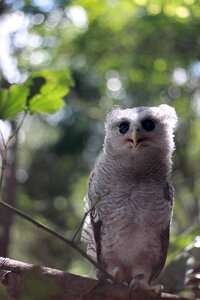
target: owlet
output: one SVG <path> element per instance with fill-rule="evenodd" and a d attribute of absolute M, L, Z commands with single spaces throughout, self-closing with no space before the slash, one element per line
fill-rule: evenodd
<path fill-rule="evenodd" d="M 164 104 L 156 107 L 144 107 L 128 108 L 114 107 L 107 113 L 105 125 L 105 137 L 103 150 L 90 176 L 87 195 L 85 199 L 87 212 L 93 207 L 86 219 L 82 232 L 82 240 L 87 243 L 87 253 L 98 261 L 107 272 L 113 276 L 120 282 L 132 283 L 138 281 L 144 286 L 149 286 L 150 282 L 156 278 L 164 267 L 168 249 L 170 224 L 172 215 L 173 197 L 173 187 L 171 182 L 172 156 L 174 149 L 173 131 L 177 121 L 176 111 L 170 106 Z M 103 278 L 102 272 L 98 272 L 96 277 Z"/>

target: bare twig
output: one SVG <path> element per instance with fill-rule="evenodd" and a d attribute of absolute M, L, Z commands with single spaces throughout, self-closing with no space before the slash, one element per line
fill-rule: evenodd
<path fill-rule="evenodd" d="M 1 167 L 0 182 L 0 191 L 1 189 L 3 181 L 4 173 L 4 172 L 7 160 L 7 143 L 6 143 L 2 133 L 1 131 L 1 136 L 4 149 L 2 149 L 2 158 Z"/>
<path fill-rule="evenodd" d="M 86 254 L 84 250 L 83 250 L 79 247 L 72 241 L 64 237 L 63 236 L 47 226 L 35 220 L 31 217 L 23 212 L 17 209 L 1 200 L 0 199 L 0 204 L 13 212 L 18 215 L 22 217 L 31 223 L 35 225 L 39 228 L 47 232 L 56 237 L 62 241 L 75 250 L 85 258 L 93 265 L 103 273 L 106 277 L 114 282 L 115 282 L 115 279 L 109 273 L 108 274 L 104 268 L 89 256 Z"/>
<path fill-rule="evenodd" d="M 1 136 L 2 142 L 4 149 L 2 149 L 2 162 L 1 167 L 0 184 L 0 192 L 1 190 L 1 189 L 3 181 L 4 173 L 7 161 L 7 156 L 9 144 L 13 138 L 17 135 L 23 124 L 27 115 L 27 111 L 25 111 L 22 118 L 21 122 L 20 122 L 18 127 L 12 132 L 11 133 L 6 142 L 2 132 L 1 131 L 0 129 L 0 134 Z"/>
<path fill-rule="evenodd" d="M 1 130 L 0 131 L 1 138 L 4 148 L 6 147 L 5 139 Z"/>
<path fill-rule="evenodd" d="M 81 255 L 85 258 L 93 265 L 98 269 L 109 279 L 114 282 L 115 280 L 104 268 L 89 256 L 86 253 L 86 252 L 76 245 L 74 242 L 75 237 L 80 229 L 80 228 L 86 217 L 83 220 L 76 233 L 74 237 L 70 240 L 64 237 L 63 236 L 47 226 L 35 220 L 31 217 L 23 212 L 3 201 L 1 199 L 0 201 L 0 205 L 1 205 L 10 210 L 16 214 L 27 220 L 29 222 L 35 225 L 39 228 L 47 232 L 56 237 L 64 242 L 69 246 L 75 250 Z M 19 125 L 10 135 L 6 143 L 3 137 L 3 143 L 4 147 L 2 155 L 2 162 L 0 180 L 0 191 L 1 191 L 4 174 L 4 170 L 7 162 L 7 157 L 8 147 L 10 142 L 18 133 L 23 124 L 27 114 L 27 111 L 25 111 L 22 119 Z M 94 203 L 94 204 L 91 209 L 95 208 L 94 207 L 100 199 Z"/>
<path fill-rule="evenodd" d="M 83 219 L 82 219 L 80 224 L 77 229 L 73 237 L 72 236 L 72 241 L 74 241 L 77 235 L 81 229 L 85 221 L 85 220 L 90 212 L 92 212 L 92 211 L 102 198 L 107 194 L 109 193 L 108 192 L 104 193 L 101 197 L 100 195 L 96 200 L 95 198 L 94 202 L 89 210 L 85 212 Z"/>
<path fill-rule="evenodd" d="M 10 141 L 16 136 L 17 136 L 17 135 L 23 124 L 28 113 L 28 112 L 26 109 L 23 114 L 22 120 L 21 121 L 18 126 L 11 134 L 8 139 L 7 143 L 6 143 L 8 147 Z"/>

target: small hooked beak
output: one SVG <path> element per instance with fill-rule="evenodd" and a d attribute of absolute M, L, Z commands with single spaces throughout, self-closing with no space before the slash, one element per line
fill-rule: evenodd
<path fill-rule="evenodd" d="M 135 147 L 137 147 L 144 139 L 141 134 L 137 129 L 134 129 L 131 133 L 129 140 L 130 141 L 134 144 Z"/>

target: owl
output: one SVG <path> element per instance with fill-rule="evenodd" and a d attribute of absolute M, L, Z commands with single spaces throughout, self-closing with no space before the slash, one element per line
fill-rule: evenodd
<path fill-rule="evenodd" d="M 87 253 L 92 257 L 111 275 L 119 282 L 130 284 L 137 282 L 144 288 L 148 288 L 153 280 L 157 278 L 164 266 L 168 249 L 170 225 L 172 216 L 173 200 L 173 186 L 171 181 L 172 161 L 172 155 L 175 148 L 174 141 L 174 129 L 177 122 L 176 111 L 170 106 L 163 104 L 156 107 L 149 107 L 123 108 L 117 106 L 108 111 L 105 124 L 105 137 L 103 149 L 89 178 L 88 191 L 85 201 L 85 209 L 89 212 L 82 230 L 82 241 L 87 243 Z M 97 269 L 97 278 L 103 279 L 104 275 Z"/>

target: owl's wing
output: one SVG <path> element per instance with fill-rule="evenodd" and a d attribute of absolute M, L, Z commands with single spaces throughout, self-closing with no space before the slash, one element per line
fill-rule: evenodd
<path fill-rule="evenodd" d="M 88 213 L 83 226 L 81 237 L 81 241 L 87 244 L 87 254 L 94 259 L 94 260 L 99 261 L 100 249 L 100 243 L 101 239 L 100 236 L 102 224 L 102 222 L 99 217 L 96 209 L 94 205 L 92 207 L 92 202 L 87 195 L 84 199 L 85 205 L 85 212 Z"/>
<path fill-rule="evenodd" d="M 101 200 L 101 197 L 97 196 L 97 194 L 95 191 L 95 179 L 96 177 L 95 170 L 93 170 L 90 176 L 89 181 L 88 189 L 88 193 L 84 199 L 85 205 L 85 213 L 89 212 L 85 220 L 82 231 L 81 241 L 87 244 L 87 254 L 91 257 L 98 262 L 99 262 L 101 243 L 101 238 L 102 222 L 98 214 L 97 209 L 97 205 L 96 205 L 99 200 Z M 94 194 L 95 196 L 96 194 L 96 200 L 95 198 Z"/>
<path fill-rule="evenodd" d="M 81 240 L 82 242 L 87 244 L 87 254 L 91 257 L 96 260 L 97 259 L 95 243 L 94 233 L 92 224 L 91 219 L 91 212 L 88 211 L 91 209 L 91 202 L 88 198 L 88 195 L 86 195 L 84 199 L 85 206 L 84 211 L 85 209 L 85 213 L 88 213 L 85 219 L 82 230 L 81 236 Z"/>
<path fill-rule="evenodd" d="M 161 246 L 160 255 L 160 259 L 158 264 L 154 266 L 151 277 L 150 281 L 156 279 L 157 277 L 161 272 L 164 267 L 166 260 L 168 250 L 170 233 L 170 220 L 166 227 L 162 229 L 162 231 L 160 235 L 160 240 Z M 164 193 L 164 199 L 169 202 L 169 203 L 172 208 L 173 204 L 174 194 L 174 190 L 173 186 L 171 182 L 167 182 L 165 186 L 163 191 Z"/>
<path fill-rule="evenodd" d="M 167 182 L 164 188 L 164 199 L 169 202 L 171 206 L 173 206 L 174 194 L 174 189 L 173 185 L 171 181 L 170 181 L 168 182 Z"/>
<path fill-rule="evenodd" d="M 151 276 L 150 281 L 155 280 L 161 272 L 164 267 L 167 255 L 168 247 L 169 243 L 169 239 L 170 225 L 169 225 L 164 229 L 162 231 L 160 237 L 161 247 L 160 254 L 160 258 L 159 263 L 155 265 L 152 271 L 152 272 Z"/>

